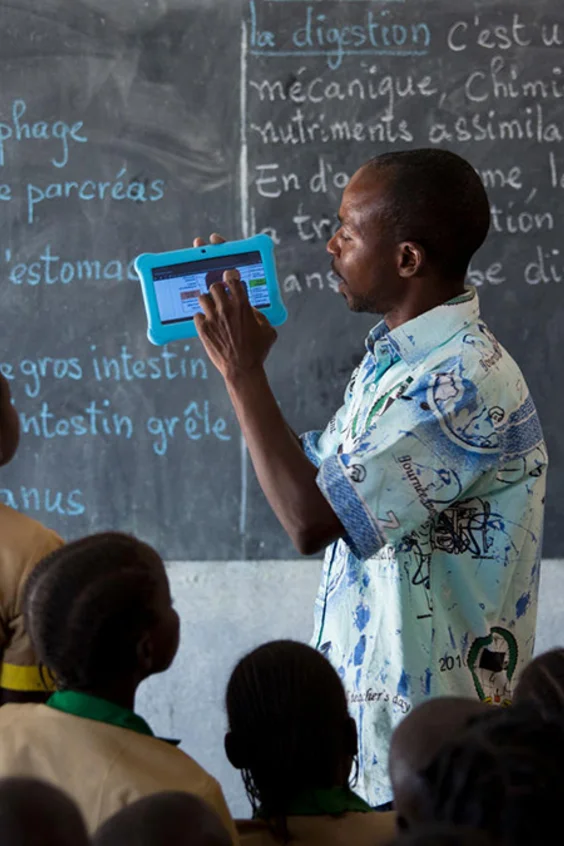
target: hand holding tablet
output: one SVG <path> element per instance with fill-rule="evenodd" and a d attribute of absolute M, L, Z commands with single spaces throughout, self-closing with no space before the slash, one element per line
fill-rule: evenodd
<path fill-rule="evenodd" d="M 160 345 L 197 335 L 194 316 L 203 312 L 199 302 L 200 295 L 208 294 L 213 283 L 222 282 L 225 271 L 237 270 L 246 289 L 250 305 L 261 312 L 273 326 L 281 325 L 288 316 L 282 300 L 276 274 L 273 241 L 267 235 L 261 234 L 248 239 L 232 242 L 214 243 L 204 244 L 201 239 L 196 239 L 194 248 L 156 254 L 143 254 L 136 259 L 135 266 L 141 282 L 148 323 L 148 337 L 155 344 Z"/>

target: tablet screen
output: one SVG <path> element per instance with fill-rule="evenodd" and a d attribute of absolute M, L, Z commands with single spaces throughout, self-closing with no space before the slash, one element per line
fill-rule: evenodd
<path fill-rule="evenodd" d="M 198 295 L 209 292 L 209 288 L 213 283 L 222 281 L 224 271 L 228 269 L 237 269 L 246 285 L 251 305 L 259 309 L 267 308 L 271 305 L 264 268 L 260 252 L 255 251 L 229 256 L 212 258 L 155 268 L 152 272 L 159 314 L 162 324 L 171 324 L 194 319 L 195 314 L 201 311 L 198 302 Z"/>

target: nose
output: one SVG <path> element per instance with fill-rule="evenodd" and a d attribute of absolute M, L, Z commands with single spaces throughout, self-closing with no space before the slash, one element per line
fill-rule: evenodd
<path fill-rule="evenodd" d="M 328 242 L 326 246 L 327 252 L 334 256 L 338 256 L 340 251 L 339 252 L 337 234 L 336 232 Z"/>

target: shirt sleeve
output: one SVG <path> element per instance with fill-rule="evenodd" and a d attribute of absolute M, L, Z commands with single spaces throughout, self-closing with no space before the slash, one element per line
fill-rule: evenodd
<path fill-rule="evenodd" d="M 325 430 L 316 430 L 305 433 L 300 438 L 304 452 L 310 461 L 319 468 L 326 459 L 336 453 L 341 441 L 348 422 L 354 384 L 359 372 L 360 366 L 353 373 L 346 390 L 343 404 L 330 421 Z"/>
<path fill-rule="evenodd" d="M 487 381 L 478 374 L 475 381 L 460 369 L 455 372 L 429 372 L 417 381 L 404 396 L 397 399 L 354 444 L 353 449 L 324 458 L 320 466 L 317 483 L 344 526 L 346 533 L 345 539 L 355 556 L 363 560 L 375 554 L 386 544 L 398 542 L 465 495 L 478 480 L 498 466 L 507 415 L 498 401 L 492 401 L 483 383 Z"/>

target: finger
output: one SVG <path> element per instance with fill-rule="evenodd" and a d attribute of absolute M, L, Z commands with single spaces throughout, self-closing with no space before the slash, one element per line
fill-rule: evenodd
<path fill-rule="evenodd" d="M 228 294 L 223 283 L 217 282 L 210 287 L 210 294 L 213 298 L 214 304 L 218 312 L 225 312 L 229 307 L 230 303 Z"/>
<path fill-rule="evenodd" d="M 242 281 L 238 270 L 229 270 L 224 272 L 224 282 L 227 286 L 230 294 L 234 301 L 240 304 L 247 302 L 248 304 L 248 297 L 246 285 Z"/>
<path fill-rule="evenodd" d="M 193 241 L 193 246 L 196 247 L 201 247 L 205 245 L 205 243 L 204 239 L 200 237 L 196 237 Z"/>
<path fill-rule="evenodd" d="M 213 244 L 222 244 L 226 242 L 226 241 L 227 240 L 217 233 L 213 233 L 210 237 L 210 243 Z"/>
<path fill-rule="evenodd" d="M 209 294 L 203 294 L 198 297 L 199 305 L 203 312 L 204 317 L 208 320 L 212 320 L 215 318 L 216 312 L 214 301 Z"/>
<path fill-rule="evenodd" d="M 194 316 L 194 322 L 199 338 L 203 343 L 205 339 L 205 329 L 206 319 L 204 315 L 205 314 L 197 313 Z"/>

